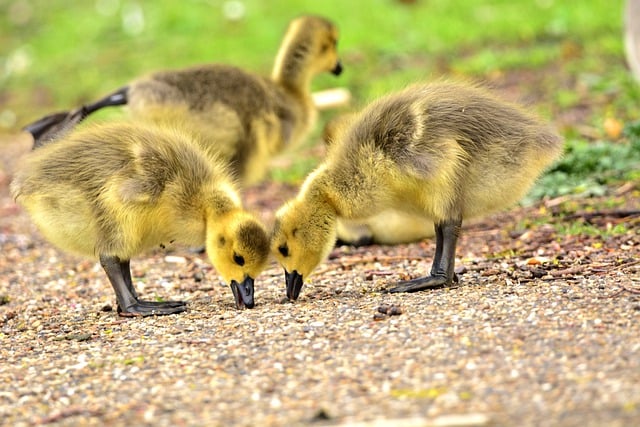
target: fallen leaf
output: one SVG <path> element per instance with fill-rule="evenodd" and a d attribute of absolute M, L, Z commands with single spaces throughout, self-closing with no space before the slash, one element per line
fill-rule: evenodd
<path fill-rule="evenodd" d="M 613 139 L 617 139 L 621 136 L 623 129 L 623 123 L 619 120 L 615 118 L 611 117 L 607 117 L 604 121 L 603 125 L 605 132 L 607 136 Z"/>

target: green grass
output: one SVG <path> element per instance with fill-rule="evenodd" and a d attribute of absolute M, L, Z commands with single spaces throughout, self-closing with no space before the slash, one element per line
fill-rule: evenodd
<path fill-rule="evenodd" d="M 538 184 L 528 195 L 523 202 L 527 204 L 543 197 L 554 197 L 571 194 L 585 196 L 601 196 L 606 194 L 608 185 L 621 181 L 640 181 L 640 121 L 629 124 L 625 130 L 626 140 L 619 143 L 613 143 L 601 140 L 593 142 L 589 142 L 582 139 L 569 139 L 566 144 L 565 156 L 555 164 L 553 168 L 539 180 Z"/>
<path fill-rule="evenodd" d="M 456 0 L 418 0 L 409 6 L 397 0 L 292 0 L 284 2 L 203 0 L 162 1 L 104 0 L 73 2 L 59 0 L 0 0 L 0 132 L 15 132 L 21 126 L 51 111 L 68 109 L 110 92 L 137 76 L 158 69 L 183 67 L 204 62 L 225 62 L 268 74 L 286 25 L 293 17 L 305 13 L 323 14 L 335 21 L 342 31 L 339 46 L 346 72 L 338 78 L 328 75 L 315 79 L 314 90 L 343 85 L 353 91 L 354 107 L 415 81 L 449 77 L 469 78 L 494 83 L 510 73 L 526 73 L 518 81 L 520 95 L 532 98 L 532 107 L 551 120 L 563 116 L 568 110 L 586 108 L 587 112 L 561 129 L 568 139 L 569 154 L 562 168 L 589 145 L 579 129 L 585 126 L 595 129 L 603 144 L 610 144 L 601 124 L 606 116 L 613 116 L 628 125 L 640 116 L 640 90 L 625 68 L 622 32 L 622 1 L 583 0 L 579 5 L 565 0 Z M 305 160 L 289 172 L 276 170 L 274 177 L 283 180 L 299 180 L 314 164 Z M 229 19 L 224 12 L 229 6 L 240 5 L 245 11 L 240 19 Z M 567 183 L 562 191 L 572 192 L 581 185 L 591 186 L 591 182 Z M 552 190 L 537 188 L 533 195 L 553 194 Z M 559 186 L 551 177 L 540 185 Z M 628 137 L 616 142 L 631 147 Z M 604 171 L 588 171 L 590 178 Z"/>
<path fill-rule="evenodd" d="M 555 224 L 555 227 L 559 235 L 580 236 L 598 236 L 604 238 L 612 237 L 613 236 L 626 234 L 630 231 L 624 224 L 610 225 L 603 228 L 583 221 L 576 221 L 572 222 L 564 222 Z"/>
<path fill-rule="evenodd" d="M 292 17 L 304 13 L 319 13 L 336 21 L 341 29 L 340 47 L 347 71 L 339 81 L 329 76 L 318 79 L 317 87 L 326 87 L 338 84 L 352 88 L 358 99 L 366 100 L 413 81 L 432 77 L 443 63 L 457 74 L 481 75 L 504 68 L 541 66 L 558 58 L 563 41 L 570 40 L 585 44 L 594 39 L 598 42 L 593 55 L 620 55 L 622 51 L 620 36 L 620 1 L 604 2 L 598 0 L 584 1 L 578 8 L 570 2 L 545 0 L 518 2 L 508 0 L 482 1 L 419 0 L 412 6 L 392 0 L 350 1 L 341 0 L 265 2 L 258 0 L 242 1 L 246 13 L 240 21 L 225 19 L 225 1 L 185 0 L 180 2 L 162 1 L 101 0 L 84 2 L 71 2 L 59 0 L 35 0 L 31 2 L 0 0 L 0 85 L 2 108 L 15 110 L 18 124 L 23 124 L 45 110 L 66 108 L 108 92 L 143 73 L 162 68 L 175 68 L 203 62 L 226 62 L 268 73 L 286 24 Z"/>

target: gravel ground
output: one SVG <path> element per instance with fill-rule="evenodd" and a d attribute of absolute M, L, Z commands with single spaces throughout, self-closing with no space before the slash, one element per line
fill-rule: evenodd
<path fill-rule="evenodd" d="M 133 260 L 133 274 L 141 296 L 189 300 L 189 311 L 176 316 L 119 319 L 114 309 L 114 295 L 103 271 L 95 262 L 64 254 L 45 242 L 24 213 L 9 199 L 7 161 L 28 148 L 29 142 L 17 137 L 4 144 L 4 173 L 0 173 L 0 422 L 6 426 L 49 425 L 307 426 L 344 425 L 372 426 L 499 425 L 640 426 L 640 218 L 597 209 L 614 205 L 617 210 L 640 209 L 638 183 L 627 185 L 607 205 L 600 199 L 562 202 L 547 211 L 569 206 L 577 212 L 592 212 L 588 219 L 603 231 L 624 223 L 631 230 L 623 235 L 579 236 L 561 235 L 545 221 L 545 207 L 518 208 L 466 226 L 457 251 L 461 287 L 413 294 L 383 294 L 382 289 L 393 282 L 427 273 L 435 245 L 431 241 L 394 247 L 337 248 L 295 303 L 284 302 L 284 274 L 273 262 L 256 283 L 256 306 L 253 310 L 235 311 L 231 290 L 223 286 L 205 257 L 182 248 L 170 252 L 159 252 Z M 246 201 L 269 221 L 272 209 L 296 189 L 272 184 L 248 191 Z"/>

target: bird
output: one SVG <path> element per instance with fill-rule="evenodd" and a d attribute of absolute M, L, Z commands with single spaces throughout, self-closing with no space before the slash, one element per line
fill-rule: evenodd
<path fill-rule="evenodd" d="M 394 245 L 417 242 L 434 237 L 434 222 L 422 216 L 404 212 L 399 210 L 389 209 L 367 218 L 358 220 L 349 220 L 342 218 L 338 218 L 336 231 L 337 235 L 337 244 L 358 247 L 373 245 Z"/>
<path fill-rule="evenodd" d="M 225 162 L 203 148 L 182 127 L 121 120 L 81 126 L 54 143 L 47 144 L 26 154 L 16 172 L 10 186 L 12 196 L 28 213 L 45 238 L 62 250 L 98 259 L 116 294 L 118 313 L 122 316 L 166 315 L 186 311 L 186 303 L 182 301 L 147 301 L 139 298 L 131 279 L 130 259 L 154 248 L 171 244 L 204 245 L 215 269 L 232 290 L 237 308 L 252 308 L 254 304 L 254 280 L 265 266 L 269 256 L 269 236 L 262 222 L 242 207 L 238 191 Z"/>
<path fill-rule="evenodd" d="M 353 220 L 365 219 L 389 209 L 422 216 L 434 223 L 436 247 L 430 275 L 394 284 L 387 292 L 414 292 L 452 286 L 457 280 L 454 268 L 456 246 L 463 220 L 487 214 L 514 204 L 527 192 L 537 178 L 563 152 L 563 140 L 551 126 L 516 104 L 506 102 L 478 84 L 456 81 L 437 81 L 415 84 L 375 100 L 355 115 L 332 142 L 324 160 L 306 177 L 297 195 L 277 210 L 271 236 L 271 251 L 285 271 L 286 293 L 290 300 L 297 300 L 305 280 L 328 255 L 335 242 L 338 217 Z"/>
<path fill-rule="evenodd" d="M 290 22 L 280 46 L 270 76 L 265 77 L 228 64 L 204 64 L 183 69 L 158 71 L 139 78 L 96 102 L 66 113 L 60 112 L 46 116 L 24 127 L 34 138 L 34 149 L 58 138 L 94 111 L 109 106 L 127 105 L 132 117 L 164 122 L 176 118 L 189 119 L 191 131 L 198 131 L 231 165 L 232 170 L 241 183 L 248 185 L 259 181 L 265 176 L 269 158 L 287 147 L 294 146 L 304 140 L 315 124 L 317 113 L 311 92 L 311 84 L 314 77 L 326 71 L 339 76 L 344 69 L 337 53 L 338 30 L 334 23 L 324 17 L 313 15 L 303 15 Z"/>

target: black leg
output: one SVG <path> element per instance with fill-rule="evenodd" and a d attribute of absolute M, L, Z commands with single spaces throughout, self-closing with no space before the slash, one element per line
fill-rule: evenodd
<path fill-rule="evenodd" d="M 42 145 L 43 141 L 47 140 L 47 135 L 52 132 L 52 129 L 57 129 L 54 127 L 66 119 L 69 113 L 67 112 L 57 112 L 43 117 L 35 122 L 34 122 L 27 125 L 22 129 L 32 134 L 35 141 Z M 34 148 L 38 147 L 34 143 Z"/>
<path fill-rule="evenodd" d="M 441 263 L 442 256 L 443 238 L 444 240 L 443 233 L 443 227 L 438 224 L 434 224 L 436 241 L 436 249 L 433 260 L 431 269 L 430 274 L 432 276 L 436 274 L 436 266 Z"/>
<path fill-rule="evenodd" d="M 100 256 L 100 261 L 115 291 L 118 305 L 118 313 L 122 316 L 139 316 L 162 315 L 178 313 L 186 310 L 186 302 L 180 301 L 149 301 L 139 300 L 133 285 L 130 270 L 130 265 L 129 260 L 121 261 L 117 256 Z"/>
<path fill-rule="evenodd" d="M 132 279 L 130 267 L 130 260 L 121 261 L 119 263 L 122 276 L 129 291 L 135 298 L 139 306 L 156 307 L 160 304 L 169 307 L 182 307 L 186 305 L 186 303 L 182 301 L 168 301 L 160 302 L 150 301 L 146 301 L 138 299 L 138 295 L 133 284 Z"/>
<path fill-rule="evenodd" d="M 124 282 L 128 290 L 133 297 L 138 301 L 138 295 L 133 284 L 130 267 L 130 260 L 120 260 L 119 265 Z"/>
<path fill-rule="evenodd" d="M 85 116 L 81 109 L 68 112 L 55 113 L 44 117 L 24 127 L 23 130 L 32 134 L 34 141 L 32 149 L 36 149 L 44 145 L 59 139 L 69 131 L 77 124 L 84 119 Z"/>
<path fill-rule="evenodd" d="M 116 294 L 117 302 L 119 308 L 133 306 L 137 301 L 137 296 L 131 292 L 130 287 L 127 283 L 127 281 L 123 274 L 119 258 L 114 256 L 100 256 L 100 261 L 102 266 L 105 271 L 110 282 Z"/>
<path fill-rule="evenodd" d="M 374 245 L 375 243 L 372 236 L 362 236 L 362 237 L 352 242 L 350 242 L 344 241 L 338 238 L 336 241 L 335 246 L 338 247 L 345 246 L 362 247 Z"/>
<path fill-rule="evenodd" d="M 454 271 L 456 246 L 461 226 L 461 220 L 451 220 L 436 224 L 436 250 L 430 274 L 431 275 L 421 278 L 400 282 L 395 286 L 388 291 L 392 293 L 407 292 L 415 292 L 430 289 L 447 287 L 458 281 Z"/>
<path fill-rule="evenodd" d="M 117 91 L 94 103 L 81 107 L 80 110 L 82 110 L 85 116 L 90 114 L 102 108 L 110 106 L 116 106 L 123 105 L 127 104 L 128 100 L 128 87 L 126 86 Z"/>
<path fill-rule="evenodd" d="M 50 142 L 57 140 L 82 121 L 90 114 L 104 107 L 123 105 L 127 103 L 127 99 L 128 87 L 124 87 L 96 102 L 68 112 L 55 113 L 44 117 L 22 128 L 31 133 L 34 139 L 33 150 Z"/>

